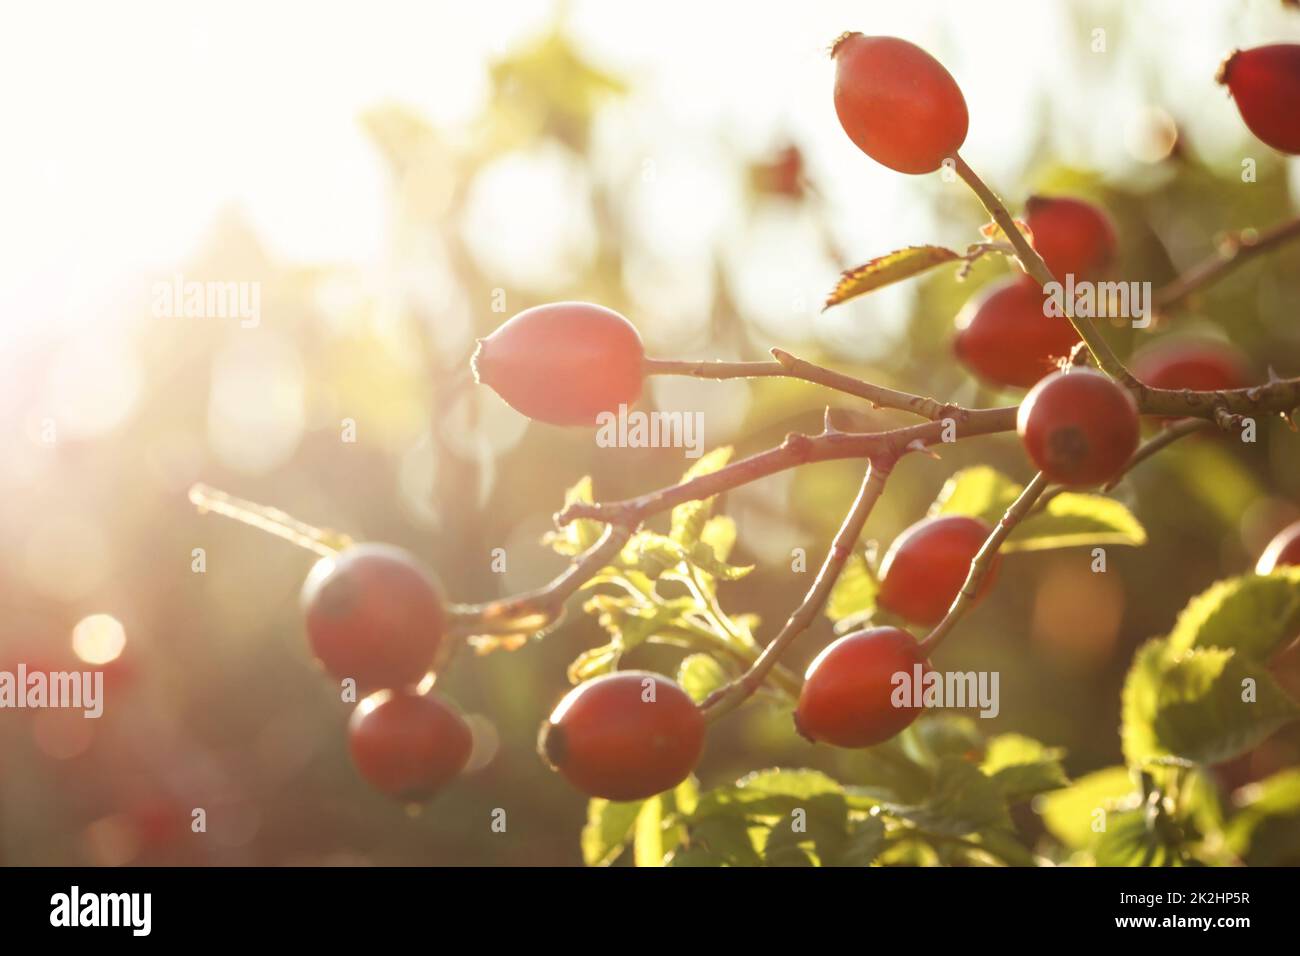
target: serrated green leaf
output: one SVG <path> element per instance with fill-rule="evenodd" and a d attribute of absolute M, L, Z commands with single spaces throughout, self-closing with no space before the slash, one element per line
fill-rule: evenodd
<path fill-rule="evenodd" d="M 640 812 L 642 801 L 624 802 L 614 802 L 594 797 L 588 802 L 587 822 L 582 831 L 580 842 L 584 863 L 588 866 L 606 866 L 613 862 L 632 838 L 633 828 Z"/>
<path fill-rule="evenodd" d="M 558 553 L 567 556 L 574 556 L 585 551 L 597 542 L 604 531 L 604 525 L 600 522 L 588 519 L 579 519 L 570 523 L 563 529 L 547 532 L 542 538 L 542 543 L 549 546 Z M 565 507 L 577 503 L 590 503 L 594 501 L 592 480 L 590 476 L 585 476 L 566 491 L 565 498 Z"/>
<path fill-rule="evenodd" d="M 1263 667 L 1230 649 L 1218 647 L 1195 647 L 1180 651 L 1167 640 L 1154 640 L 1139 648 L 1122 693 L 1122 737 L 1125 756 L 1130 764 L 1140 764 L 1155 758 L 1175 757 L 1201 764 L 1218 763 L 1245 752 L 1300 715 L 1300 707 L 1290 700 Z M 1243 699 L 1246 680 L 1254 681 L 1254 700 Z"/>
<path fill-rule="evenodd" d="M 904 248 L 873 259 L 864 264 L 844 272 L 827 298 L 823 310 L 883 287 L 912 277 L 944 264 L 954 262 L 962 257 L 951 249 L 930 245 Z"/>
<path fill-rule="evenodd" d="M 1171 648 L 1184 650 L 1194 647 L 1219 647 L 1237 650 L 1254 659 L 1264 660 L 1294 639 L 1300 631 L 1300 566 L 1284 566 L 1267 575 L 1250 574 L 1218 582 L 1191 600 L 1180 614 L 1169 637 Z"/>
<path fill-rule="evenodd" d="M 850 830 L 841 854 L 835 865 L 847 867 L 868 867 L 879 855 L 885 846 L 885 828 L 882 820 L 877 815 L 851 821 Z"/>
<path fill-rule="evenodd" d="M 714 814 L 743 814 L 751 816 L 782 816 L 799 807 L 806 806 L 808 801 L 825 794 L 842 795 L 844 790 L 839 783 L 819 771 L 809 770 L 772 769 L 752 772 L 732 785 L 715 788 L 701 795 L 695 818 L 702 818 Z"/>
<path fill-rule="evenodd" d="M 742 814 L 715 814 L 691 823 L 689 827 L 691 850 L 698 849 L 715 858 L 725 860 L 728 865 L 745 866 L 759 866 L 763 862 L 750 836 L 750 826 Z"/>
<path fill-rule="evenodd" d="M 973 719 L 960 715 L 927 714 L 910 725 L 898 738 L 903 750 L 912 761 L 925 767 L 936 768 L 945 756 L 966 759 L 977 758 L 983 747 L 984 742 Z"/>
<path fill-rule="evenodd" d="M 1233 801 L 1240 809 L 1232 818 L 1227 829 L 1229 844 L 1238 855 L 1251 857 L 1250 862 L 1259 865 L 1283 865 L 1300 857 L 1300 769 L 1292 768 L 1241 788 L 1233 796 Z"/>
<path fill-rule="evenodd" d="M 929 515 L 963 515 L 978 518 L 992 525 L 997 523 L 1024 488 L 990 466 L 976 466 L 957 471 L 947 480 L 929 511 Z"/>
<path fill-rule="evenodd" d="M 688 694 L 698 703 L 708 697 L 712 692 L 725 685 L 729 679 L 729 675 L 720 663 L 710 655 L 701 653 L 690 655 L 683 659 L 678 670 L 677 681 Z"/>
<path fill-rule="evenodd" d="M 690 562 L 698 568 L 710 575 L 725 581 L 736 581 L 746 576 L 753 570 L 753 566 L 734 566 L 718 560 L 712 548 L 704 542 L 698 542 L 690 553 Z"/>
<path fill-rule="evenodd" d="M 737 527 L 734 519 L 726 515 L 717 515 L 710 518 L 705 524 L 700 534 L 700 540 L 711 548 L 713 553 L 718 561 L 724 562 L 728 561 L 737 539 Z"/>
<path fill-rule="evenodd" d="M 841 855 L 848 833 L 848 811 L 843 795 L 837 792 L 817 794 L 808 798 L 792 798 L 799 804 L 786 813 L 772 821 L 768 836 L 762 850 L 765 861 L 770 865 L 805 865 L 805 863 L 785 859 L 796 847 L 808 862 L 818 865 L 832 863 Z"/>
<path fill-rule="evenodd" d="M 1061 748 L 1047 747 L 1037 740 L 1018 734 L 1003 734 L 989 741 L 981 768 L 993 781 L 1009 802 L 1023 801 L 1041 793 L 1067 786 L 1069 782 L 1061 762 L 1064 752 Z"/>
<path fill-rule="evenodd" d="M 1119 866 L 1165 866 L 1178 862 L 1177 847 L 1169 843 L 1160 829 L 1150 826 L 1148 813 L 1143 808 L 1108 815 L 1106 823 L 1106 830 L 1098 835 L 1093 847 L 1093 854 L 1098 866 L 1114 867 Z"/>
<path fill-rule="evenodd" d="M 959 757 L 942 757 L 936 772 L 933 790 L 923 803 L 911 806 L 884 804 L 888 812 L 911 821 L 924 830 L 940 834 L 958 836 L 982 830 L 1009 828 L 1011 824 L 1004 798 L 994 783 L 974 765 Z"/>
<path fill-rule="evenodd" d="M 851 554 L 833 587 L 826 604 L 826 614 L 833 621 L 837 622 L 855 615 L 866 614 L 874 609 L 879 587 L 879 583 L 863 555 L 856 552 Z"/>
<path fill-rule="evenodd" d="M 1049 831 L 1068 848 L 1079 849 L 1090 845 L 1097 835 L 1093 824 L 1102 817 L 1096 811 L 1108 814 L 1118 805 L 1123 806 L 1137 799 L 1136 787 L 1127 767 L 1116 766 L 1097 771 L 1078 778 L 1066 788 L 1043 795 L 1035 800 L 1034 806 Z"/>
<path fill-rule="evenodd" d="M 1145 530 L 1137 519 L 1122 503 L 1101 495 L 1066 492 L 1052 497 L 1044 510 L 1025 519 L 1012 531 L 1003 547 L 1003 552 L 1033 551 L 1086 546 L 1142 546 L 1148 541 Z"/>
<path fill-rule="evenodd" d="M 612 671 L 617 667 L 621 652 L 618 645 L 612 643 L 583 651 L 572 661 L 567 670 L 567 676 L 570 683 L 575 685 Z"/>

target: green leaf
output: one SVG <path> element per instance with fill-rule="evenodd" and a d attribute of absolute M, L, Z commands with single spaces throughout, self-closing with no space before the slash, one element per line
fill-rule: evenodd
<path fill-rule="evenodd" d="M 1300 707 L 1290 700 L 1263 667 L 1225 647 L 1196 647 L 1181 651 L 1166 640 L 1153 640 L 1139 649 L 1126 680 L 1122 696 L 1122 737 L 1126 760 L 1133 765 L 1164 757 L 1174 757 L 1196 763 L 1211 764 L 1227 760 L 1250 749 L 1300 714 Z M 1254 699 L 1244 699 L 1246 681 L 1254 681 Z"/>
<path fill-rule="evenodd" d="M 579 519 L 570 523 L 563 529 L 546 533 L 542 538 L 542 543 L 549 546 L 558 553 L 567 556 L 575 556 L 587 550 L 599 539 L 604 529 L 602 523 L 588 519 Z M 585 476 L 565 492 L 565 507 L 577 503 L 590 503 L 594 501 L 592 480 L 590 476 Z"/>
<path fill-rule="evenodd" d="M 1122 503 L 1101 494 L 1060 493 L 1051 499 L 1044 510 L 1025 519 L 1010 534 L 1002 549 L 1006 553 L 1086 546 L 1118 545 L 1123 546 L 1142 546 L 1148 541 L 1145 530 L 1137 519 Z"/>
<path fill-rule="evenodd" d="M 782 865 L 831 864 L 840 856 L 847 837 L 848 813 L 843 795 L 839 793 L 821 793 L 804 800 L 789 812 L 773 821 L 763 848 L 764 859 L 770 865 Z M 802 859 L 792 859 L 796 850 Z"/>
<path fill-rule="evenodd" d="M 583 651 L 567 668 L 567 677 L 571 684 L 580 684 L 597 676 L 611 672 L 616 668 L 622 649 L 617 645 L 612 643 Z"/>
<path fill-rule="evenodd" d="M 847 867 L 868 867 L 879 856 L 885 845 L 885 830 L 883 822 L 877 815 L 851 821 L 849 834 L 836 865 Z"/>
<path fill-rule="evenodd" d="M 691 550 L 689 556 L 690 563 L 712 576 L 727 581 L 733 581 L 738 580 L 746 576 L 753 570 L 753 566 L 734 566 L 719 560 L 711 546 L 701 540 Z"/>
<path fill-rule="evenodd" d="M 1024 519 L 1010 534 L 1002 549 L 1006 553 L 1101 545 L 1142 545 L 1147 541 L 1145 529 L 1122 503 L 1101 495 L 1065 492 L 1051 498 L 1044 510 Z M 977 466 L 958 471 L 945 483 L 930 511 L 931 515 L 966 515 L 995 526 L 1023 490 L 1022 486 L 991 467 Z"/>
<path fill-rule="evenodd" d="M 1257 865 L 1285 865 L 1300 858 L 1300 769 L 1292 768 L 1241 788 L 1234 795 L 1234 802 L 1241 810 L 1232 817 L 1227 830 L 1229 844 L 1238 855 L 1251 857 L 1248 862 Z"/>
<path fill-rule="evenodd" d="M 962 515 L 979 518 L 992 525 L 997 523 L 1023 490 L 1021 486 L 993 468 L 986 466 L 977 466 L 957 471 L 947 480 L 929 511 L 930 515 Z"/>
<path fill-rule="evenodd" d="M 1179 616 L 1169 637 L 1171 646 L 1178 651 L 1195 647 L 1221 647 L 1240 651 L 1253 658 L 1263 660 L 1294 639 L 1300 628 L 1300 566 L 1284 566 L 1267 575 L 1251 574 L 1218 582 L 1189 602 Z"/>
<path fill-rule="evenodd" d="M 1127 767 L 1117 766 L 1093 772 L 1077 779 L 1066 788 L 1039 797 L 1034 805 L 1049 832 L 1068 848 L 1079 849 L 1090 845 L 1098 834 L 1093 828 L 1095 820 L 1101 819 L 1096 811 L 1101 810 L 1109 813 L 1117 805 L 1137 800 L 1136 787 Z"/>
<path fill-rule="evenodd" d="M 582 831 L 580 841 L 584 863 L 589 866 L 607 866 L 618 857 L 627 843 L 632 839 L 633 829 L 641 809 L 642 801 L 615 802 L 593 797 L 588 803 L 587 822 Z"/>
<path fill-rule="evenodd" d="M 734 519 L 726 515 L 716 515 L 706 522 L 700 534 L 700 541 L 710 548 L 718 561 L 726 562 L 729 558 L 737 539 L 737 527 Z"/>
<path fill-rule="evenodd" d="M 1005 801 L 996 785 L 975 766 L 960 757 L 943 757 L 936 772 L 934 789 L 922 804 L 911 806 L 885 804 L 886 809 L 913 822 L 921 829 L 940 834 L 958 836 L 982 830 L 1010 828 L 1011 824 Z"/>
<path fill-rule="evenodd" d="M 839 783 L 819 771 L 806 770 L 769 769 L 754 772 L 742 778 L 733 785 L 716 788 L 702 795 L 694 817 L 700 818 L 715 813 L 741 813 L 751 816 L 784 816 L 794 809 L 806 806 L 809 800 L 824 794 L 843 795 L 843 789 Z"/>
<path fill-rule="evenodd" d="M 827 297 L 823 310 L 883 287 L 912 277 L 944 264 L 954 262 L 961 258 L 959 254 L 947 248 L 925 245 L 904 248 L 876 258 L 862 265 L 846 271 L 841 276 L 836 286 Z"/>
<path fill-rule="evenodd" d="M 1067 786 L 1069 782 L 1061 762 L 1064 752 L 1062 748 L 1051 748 L 1032 738 L 1017 734 L 1003 734 L 989 741 L 981 768 L 991 779 L 1009 802 L 1023 801 L 1044 792 Z"/>
<path fill-rule="evenodd" d="M 863 555 L 855 551 L 848 559 L 829 596 L 826 606 L 826 614 L 833 621 L 837 622 L 854 615 L 864 614 L 874 609 L 879 583 Z"/>
<path fill-rule="evenodd" d="M 729 679 L 728 673 L 718 661 L 710 655 L 700 653 L 690 655 L 683 659 L 678 670 L 677 681 L 693 700 L 699 703 L 709 696 L 714 691 L 727 683 Z"/>
<path fill-rule="evenodd" d="M 688 551 L 700 540 L 702 532 L 712 514 L 714 498 L 709 498 L 685 502 L 672 508 L 670 538 Z M 724 446 L 711 450 L 696 461 L 683 475 L 681 481 L 685 482 L 717 471 L 728 463 L 732 455 L 732 447 Z"/>
<path fill-rule="evenodd" d="M 762 860 L 751 839 L 749 824 L 743 815 L 730 815 L 722 814 L 710 816 L 690 824 L 689 829 L 690 849 L 705 852 L 714 858 L 724 860 L 728 865 L 745 866 L 760 866 Z"/>
<path fill-rule="evenodd" d="M 1093 848 L 1093 854 L 1097 865 L 1106 867 L 1161 866 L 1171 865 L 1179 860 L 1177 848 L 1160 829 L 1150 825 L 1148 812 L 1141 808 L 1108 815 L 1106 822 L 1106 830 L 1098 835 Z"/>
<path fill-rule="evenodd" d="M 944 757 L 971 758 L 977 757 L 985 744 L 973 719 L 965 716 L 931 714 L 921 718 L 905 729 L 899 738 L 903 750 L 912 761 L 926 767 L 936 768 Z"/>

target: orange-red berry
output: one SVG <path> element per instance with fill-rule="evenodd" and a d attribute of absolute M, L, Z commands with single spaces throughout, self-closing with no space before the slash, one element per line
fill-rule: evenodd
<path fill-rule="evenodd" d="M 677 786 L 695 769 L 703 749 L 706 723 L 693 700 L 677 683 L 661 675 L 643 671 L 621 671 L 592 679 L 572 689 L 555 708 L 539 733 L 539 750 L 546 761 L 580 791 L 590 796 L 622 801 L 647 798 Z"/>
<path fill-rule="evenodd" d="M 1256 565 L 1256 573 L 1267 574 L 1280 566 L 1300 564 L 1300 520 L 1281 530 L 1270 542 L 1262 553 Z"/>
<path fill-rule="evenodd" d="M 363 700 L 354 711 L 348 725 L 349 751 L 362 777 L 373 787 L 386 795 L 405 801 L 427 801 L 465 768 L 473 747 L 473 735 L 468 725 L 452 705 L 437 694 L 422 695 L 401 691 L 384 691 Z"/>
<path fill-rule="evenodd" d="M 1138 409 L 1131 395 L 1107 376 L 1091 369 L 1078 368 L 1048 376 L 1030 390 L 1018 410 L 1017 429 L 1029 457 L 1050 481 L 1069 486 L 1091 486 L 1110 480 L 1122 471 L 1137 446 L 1139 435 Z"/>
<path fill-rule="evenodd" d="M 479 342 L 471 363 L 477 381 L 487 385 L 516 410 L 532 419 L 558 425 L 594 425 L 601 412 L 617 413 L 620 405 L 632 405 L 640 396 L 643 379 L 644 348 L 638 332 L 622 315 L 601 306 L 583 302 L 560 302 L 534 307 L 520 312 Z"/>
<path fill-rule="evenodd" d="M 1059 360 L 1068 355 L 1080 339 L 1073 325 L 1063 315 L 1045 315 L 1045 294 L 1032 278 L 1022 275 L 1002 280 L 980 290 L 961 310 L 956 318 L 957 334 L 954 341 L 954 351 L 960 362 L 980 378 L 994 385 L 1028 388 L 1056 368 Z"/>
<path fill-rule="evenodd" d="M 1026 224 L 1032 232 L 1032 244 L 1056 279 L 1064 283 L 1067 275 L 1073 275 L 1076 281 L 1089 280 L 1102 272 L 1114 257 L 1117 245 L 1115 229 L 1105 212 L 1093 204 L 1075 198 L 1034 196 L 1026 202 Z"/>
<path fill-rule="evenodd" d="M 968 117 L 966 104 L 958 84 L 940 62 L 921 48 L 901 38 L 848 33 L 838 38 L 831 52 L 836 64 L 834 100 L 839 120 L 851 140 L 872 159 L 896 171 L 912 174 L 930 173 L 957 154 L 967 135 Z"/>
<path fill-rule="evenodd" d="M 1189 389 L 1199 391 L 1243 388 L 1251 384 L 1249 361 L 1241 351 L 1228 343 L 1205 339 L 1174 337 L 1156 341 L 1138 351 L 1129 363 L 1130 371 L 1143 383 L 1154 388 L 1167 389 Z"/>
<path fill-rule="evenodd" d="M 1251 49 L 1234 51 L 1221 63 L 1216 80 L 1227 86 L 1248 128 L 1263 142 L 1282 152 L 1293 154 L 1300 153 L 1300 44 L 1274 44 Z"/>
<path fill-rule="evenodd" d="M 794 716 L 797 730 L 806 738 L 848 748 L 868 747 L 888 740 L 914 721 L 923 708 L 915 705 L 911 691 L 929 668 L 915 639 L 908 632 L 892 627 L 880 627 L 845 635 L 827 646 L 809 666 Z M 895 678 L 905 673 L 906 683 Z"/>
<path fill-rule="evenodd" d="M 976 518 L 957 515 L 929 517 L 912 525 L 896 538 L 885 555 L 880 570 L 880 587 L 876 602 L 881 608 L 914 623 L 927 626 L 937 624 L 944 616 L 965 582 L 971 562 L 993 530 L 988 524 Z M 999 559 L 996 555 L 977 593 L 977 601 L 984 596 L 995 581 Z"/>
<path fill-rule="evenodd" d="M 359 544 L 317 562 L 304 583 L 301 595 L 309 644 L 316 658 L 330 675 L 338 679 L 353 678 L 362 691 L 403 687 L 419 683 L 434 663 L 445 630 L 446 614 L 439 584 L 413 556 L 399 548 L 377 544 Z"/>

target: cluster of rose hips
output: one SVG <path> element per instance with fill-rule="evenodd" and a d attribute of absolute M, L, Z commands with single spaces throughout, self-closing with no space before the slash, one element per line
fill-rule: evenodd
<path fill-rule="evenodd" d="M 304 588 L 308 635 L 316 655 L 330 674 L 377 693 L 360 703 L 350 725 L 351 752 L 364 777 L 381 791 L 405 799 L 425 799 L 464 768 L 472 746 L 472 732 L 448 701 L 416 688 L 436 664 L 448 616 L 437 584 L 410 556 L 396 549 L 362 545 L 321 561 Z M 1017 431 L 1030 461 L 1052 482 L 1073 488 L 1103 484 L 1122 473 L 1139 442 L 1138 407 L 1129 392 L 1103 373 L 1063 363 L 1080 339 L 1069 319 L 1045 315 L 1043 292 L 1033 278 L 1018 275 L 982 292 L 959 315 L 955 354 L 974 374 L 997 386 L 1029 389 L 1018 410 Z M 672 788 L 693 772 L 703 750 L 706 722 L 700 708 L 677 683 L 657 673 L 625 671 L 599 676 L 570 690 L 543 725 L 538 746 L 545 759 L 583 793 L 615 800 L 642 799 Z M 641 338 L 624 316 L 598 305 L 564 301 L 522 311 L 480 342 L 472 363 L 476 377 L 517 410 L 537 421 L 566 426 L 594 426 L 598 416 L 639 400 L 647 365 Z M 835 109 L 847 134 L 869 157 L 909 175 L 934 171 L 956 155 L 967 134 L 968 113 L 959 87 L 938 60 L 902 39 L 851 34 L 836 41 Z M 794 713 L 796 728 L 807 738 L 845 747 L 865 747 L 887 740 L 912 722 L 919 710 L 891 704 L 893 675 L 929 666 L 916 639 L 901 627 L 876 627 L 838 638 L 810 664 Z M 992 528 L 976 518 L 943 515 L 918 522 L 896 538 L 880 564 L 880 609 L 917 626 L 935 626 L 951 608 Z M 1300 46 L 1281 45 L 1234 53 L 1220 72 L 1252 132 L 1280 150 L 1300 151 Z M 1116 253 L 1116 231 L 1104 211 L 1078 198 L 1030 199 L 1025 220 L 1033 245 L 1053 275 L 1090 278 L 1103 271 Z M 1247 361 L 1228 346 L 1186 340 L 1160 343 L 1134 356 L 1133 371 L 1152 387 L 1206 391 L 1248 385 Z M 1259 572 L 1300 559 L 1299 523 L 1280 534 L 1259 560 Z M 997 570 L 995 555 L 976 600 L 992 585 Z"/>

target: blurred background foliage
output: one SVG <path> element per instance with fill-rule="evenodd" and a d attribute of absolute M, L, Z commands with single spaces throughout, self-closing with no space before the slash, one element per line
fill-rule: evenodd
<path fill-rule="evenodd" d="M 342 733 L 348 710 L 307 660 L 296 599 L 312 556 L 243 527 L 195 514 L 184 493 L 198 479 L 356 536 L 406 546 L 437 570 L 455 601 L 479 601 L 538 585 L 563 565 L 539 540 L 569 485 L 591 473 L 599 498 L 626 497 L 675 480 L 685 466 L 679 449 L 597 449 L 590 433 L 528 424 L 468 376 L 472 343 L 517 310 L 558 297 L 596 300 L 629 315 L 656 356 L 760 359 L 773 344 L 864 378 L 973 405 L 1015 400 L 977 385 L 950 357 L 952 320 L 964 301 L 1010 266 L 985 260 L 960 284 L 949 271 L 819 314 L 838 271 L 918 240 L 960 245 L 977 239 L 983 215 L 960 184 L 875 171 L 829 124 L 829 64 L 822 64 L 815 138 L 799 116 L 772 109 L 753 132 L 693 125 L 577 39 L 568 7 L 492 59 L 478 115 L 451 128 L 400 102 L 372 106 L 359 121 L 388 179 L 386 255 L 376 267 L 287 261 L 270 250 L 246 212 L 234 207 L 212 224 L 202 248 L 130 286 L 107 333 L 35 338 L 5 356 L 14 399 L 1 410 L 12 440 L 1 462 L 0 665 L 76 666 L 69 635 L 88 614 L 110 613 L 125 629 L 125 649 L 108 666 L 108 708 L 99 722 L 57 712 L 0 712 L 0 861 L 11 864 L 245 863 L 576 864 L 586 804 L 534 755 L 536 725 L 565 689 L 567 663 L 604 639 L 594 619 L 573 613 L 564 629 L 517 652 L 462 658 L 438 684 L 478 719 L 480 768 L 415 817 L 371 792 L 350 769 Z M 1168 628 L 1187 599 L 1217 578 L 1247 570 L 1271 533 L 1300 514 L 1300 440 L 1281 422 L 1265 423 L 1254 446 L 1198 436 L 1145 465 L 1115 492 L 1141 516 L 1151 540 L 1142 551 L 1111 549 L 1109 574 L 1090 574 L 1085 552 L 1008 557 L 997 589 L 941 651 L 943 668 L 1000 670 L 1003 708 L 987 732 L 1023 731 L 1066 751 L 1071 776 L 1119 763 L 1119 689 L 1135 646 Z M 986 93 L 973 100 L 970 159 L 1017 208 L 1031 192 L 1085 196 L 1103 204 L 1117 222 L 1123 251 L 1113 277 L 1163 283 L 1211 252 L 1218 233 L 1273 223 L 1295 212 L 1299 169 L 1238 132 L 1198 139 L 1203 117 L 1166 106 L 1161 68 L 1181 47 L 1120 4 L 1052 4 L 1059 31 L 1041 56 L 1074 86 L 1044 91 L 1012 124 Z M 736 560 L 759 569 L 721 592 L 728 610 L 758 613 L 765 641 L 808 585 L 791 567 L 792 548 L 805 548 L 814 569 L 858 483 L 859 463 L 823 464 L 728 494 L 720 506 L 740 524 Z M 1300 245 L 1239 270 L 1154 330 L 1109 329 L 1122 356 L 1153 335 L 1194 330 L 1231 339 L 1252 356 L 1259 376 L 1300 374 Z M 653 380 L 646 406 L 704 412 L 706 441 L 749 453 L 819 424 L 827 394 L 797 382 Z M 811 747 L 793 734 L 787 714 L 753 706 L 714 727 L 700 778 L 714 784 L 766 765 L 824 767 L 851 784 L 858 756 Z M 902 462 L 866 533 L 883 545 L 923 513 L 948 474 L 984 462 L 1022 481 L 1030 474 L 1014 436 L 994 436 Z M 188 280 L 260 282 L 262 323 L 151 317 L 150 284 L 179 272 Z M 1218 772 L 1225 792 L 1298 762 L 1300 736 L 1292 729 Z M 924 37 L 962 80 L 1003 68 L 957 32 L 936 31 L 928 9 Z M 1119 76 L 1141 105 L 1123 124 L 1080 126 L 1073 108 L 1103 96 Z M 1224 3 L 1216 15 L 1252 44 L 1300 34 L 1279 8 L 1245 16 Z M 861 167 L 875 192 L 848 217 L 840 169 Z M 824 620 L 794 647 L 792 667 L 807 661 L 832 633 Z M 625 664 L 672 670 L 672 654 L 646 645 Z M 1119 161 L 1095 162 L 1095 137 L 1123 140 Z M 1086 53 L 1098 23 L 1109 29 L 1106 57 Z M 1217 60 L 1181 64 L 1209 87 Z M 189 833 L 190 807 L 208 810 L 208 834 Z M 725 34 L 711 51 L 720 75 L 731 68 Z M 902 417 L 858 408 L 866 425 L 884 427 Z M 489 829 L 495 807 L 508 811 L 507 833 Z M 507 572 L 491 573 L 492 549 L 505 548 Z M 206 550 L 206 572 L 191 571 L 193 548 Z M 343 419 L 356 421 L 356 443 L 341 441 Z M 1231 128 L 1231 106 L 1216 100 L 1212 110 Z M 1242 182 L 1244 158 L 1256 162 L 1255 181 Z"/>

